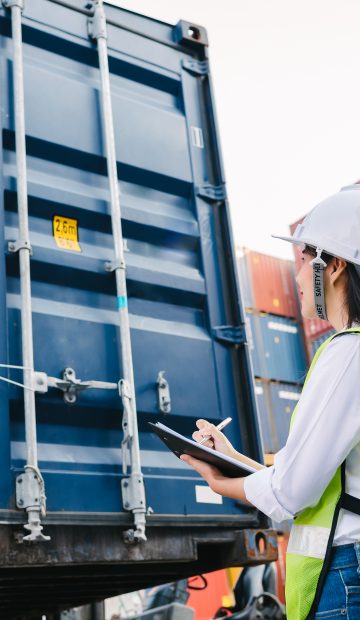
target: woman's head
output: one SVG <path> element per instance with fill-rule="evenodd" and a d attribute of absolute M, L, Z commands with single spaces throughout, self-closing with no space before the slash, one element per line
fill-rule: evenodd
<path fill-rule="evenodd" d="M 341 325 L 349 327 L 354 323 L 360 323 L 360 277 L 354 265 L 341 258 L 333 256 L 325 252 L 321 252 L 321 259 L 326 263 L 326 267 L 324 271 L 324 284 L 327 313 L 330 320 L 335 316 L 339 317 Z M 311 263 L 317 255 L 316 249 L 310 245 L 305 245 L 302 251 L 302 266 L 296 278 L 300 290 L 302 310 L 302 314 L 304 318 L 316 318 L 317 314 L 315 306 L 313 279 L 313 267 Z"/>
<path fill-rule="evenodd" d="M 279 238 L 304 247 L 304 263 L 297 280 L 302 293 L 302 314 L 310 319 L 317 316 L 323 319 L 329 319 L 336 329 L 359 321 L 360 303 L 360 185 L 354 185 L 345 188 L 317 205 L 297 228 L 292 236 L 279 236 Z"/>

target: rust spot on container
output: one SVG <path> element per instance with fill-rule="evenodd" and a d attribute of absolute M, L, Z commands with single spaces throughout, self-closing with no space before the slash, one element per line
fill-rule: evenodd
<path fill-rule="evenodd" d="M 274 530 L 244 530 L 244 541 L 249 562 L 250 563 L 263 563 L 277 560 L 278 555 L 277 535 Z"/>

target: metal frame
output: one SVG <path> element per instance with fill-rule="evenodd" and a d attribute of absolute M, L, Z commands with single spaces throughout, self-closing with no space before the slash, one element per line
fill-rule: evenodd
<path fill-rule="evenodd" d="M 214 350 L 217 372 L 219 368 L 224 368 L 228 362 L 223 350 L 226 346 L 233 345 L 235 350 L 233 357 L 238 369 L 238 380 L 236 390 L 237 404 L 228 400 L 226 393 L 222 391 L 221 408 L 229 412 L 232 406 L 248 415 L 257 410 L 249 353 L 246 343 L 245 318 L 241 303 L 240 293 L 235 273 L 230 274 L 222 264 L 224 255 L 231 256 L 235 266 L 235 255 L 233 238 L 229 223 L 231 221 L 226 193 L 225 178 L 220 149 L 214 150 L 212 161 L 208 163 L 209 169 L 205 170 L 202 150 L 192 146 L 190 153 L 195 189 L 194 202 L 199 215 L 198 219 L 200 227 L 215 228 L 215 237 L 222 240 L 226 249 L 221 250 L 214 244 L 213 250 L 214 254 L 212 264 L 208 259 L 203 268 L 206 272 L 207 292 L 209 300 L 209 326 L 215 339 Z M 183 61 L 181 74 L 183 98 L 189 135 L 189 144 L 191 144 L 191 126 L 202 128 L 204 136 L 209 136 L 209 144 L 219 144 L 210 68 L 206 46 L 198 54 L 190 60 Z M 257 461 L 262 462 L 260 426 L 258 416 L 255 425 L 253 419 L 249 422 L 245 417 L 239 420 L 242 442 L 242 450 Z M 202 105 L 209 110 L 205 116 L 191 104 L 199 95 L 193 95 L 199 88 Z M 219 291 L 215 278 L 216 264 L 223 270 L 222 282 L 223 288 Z"/>
<path fill-rule="evenodd" d="M 122 444 L 123 458 L 123 473 L 127 475 L 128 461 L 131 468 L 130 475 L 122 480 L 122 488 L 123 506 L 125 510 L 131 510 L 134 515 L 135 530 L 129 530 L 125 533 L 126 541 L 131 542 L 146 540 L 145 531 L 146 511 L 145 488 L 141 469 L 133 368 L 127 294 L 126 277 L 126 266 L 124 256 L 124 244 L 122 230 L 120 201 L 115 144 L 108 59 L 106 19 L 103 0 L 95 0 L 93 16 L 88 22 L 89 36 L 97 42 L 101 83 L 103 129 L 105 137 L 107 167 L 110 191 L 111 216 L 114 247 L 114 259 L 111 263 L 111 269 L 115 272 L 120 336 L 120 350 L 123 378 L 120 382 L 120 390 L 123 406 L 123 419 L 122 423 L 124 435 Z M 107 263 L 105 269 L 110 270 Z"/>
<path fill-rule="evenodd" d="M 24 370 L 24 394 L 25 428 L 27 461 L 24 474 L 18 476 L 16 483 L 17 507 L 27 511 L 28 521 L 23 527 L 30 532 L 23 539 L 29 541 L 47 541 L 51 538 L 42 534 L 41 516 L 46 516 L 46 501 L 44 481 L 38 467 L 35 398 L 35 394 L 32 388 L 34 360 L 33 347 L 30 264 L 31 248 L 29 236 L 27 188 L 26 148 L 25 139 L 25 112 L 22 47 L 22 12 L 24 8 L 24 0 L 3 0 L 3 5 L 11 10 L 11 14 L 13 49 L 13 68 L 15 123 L 16 160 L 17 172 L 17 195 L 19 226 L 19 238 L 15 241 L 13 251 L 19 252 L 20 274 L 21 306 L 22 354 Z"/>

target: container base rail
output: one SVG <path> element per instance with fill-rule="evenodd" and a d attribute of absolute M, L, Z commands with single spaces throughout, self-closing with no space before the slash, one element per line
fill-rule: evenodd
<path fill-rule="evenodd" d="M 213 527 L 212 532 L 202 527 L 151 527 L 149 522 L 148 542 L 133 546 L 125 545 L 119 527 L 100 528 L 93 526 L 47 526 L 52 539 L 45 545 L 34 545 L 16 542 L 16 532 L 20 538 L 21 527 L 0 526 L 0 553 L 3 561 L 0 570 L 0 620 L 30 620 L 48 614 L 88 604 L 124 593 L 170 582 L 229 566 L 251 566 L 271 562 L 277 559 L 277 536 L 275 530 L 257 529 L 234 529 L 227 527 Z M 91 542 L 97 539 L 96 552 Z"/>

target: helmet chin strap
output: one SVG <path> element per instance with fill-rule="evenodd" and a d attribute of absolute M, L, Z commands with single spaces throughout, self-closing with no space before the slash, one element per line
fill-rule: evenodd
<path fill-rule="evenodd" d="M 316 256 L 310 263 L 313 268 L 313 283 L 315 306 L 317 314 L 320 319 L 327 320 L 327 317 L 325 301 L 324 276 L 324 272 L 327 265 L 321 257 L 322 249 L 318 247 L 316 249 Z"/>

